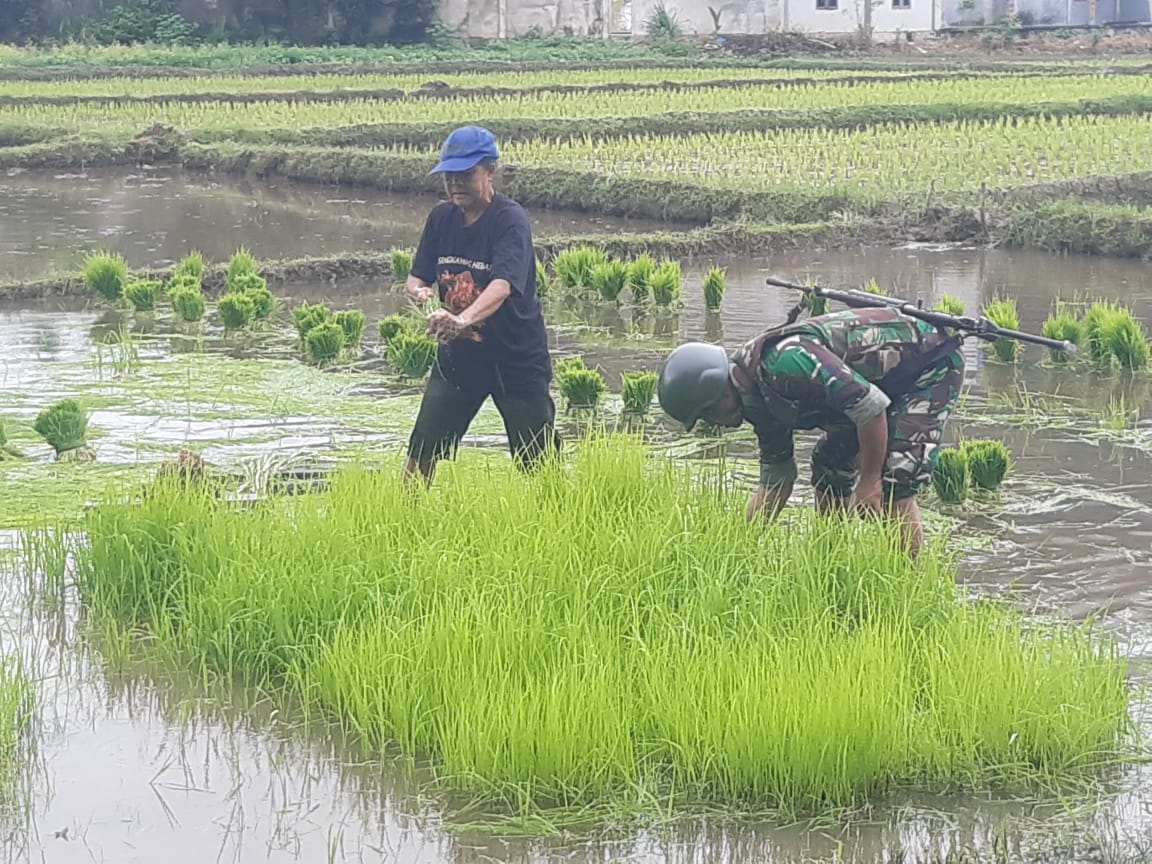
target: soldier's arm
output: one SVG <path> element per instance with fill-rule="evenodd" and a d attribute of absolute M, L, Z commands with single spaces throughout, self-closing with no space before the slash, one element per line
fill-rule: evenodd
<path fill-rule="evenodd" d="M 747 517 L 750 522 L 758 517 L 769 519 L 775 516 L 786 504 L 791 494 L 798 471 L 794 455 L 794 439 L 792 430 L 780 424 L 757 426 L 756 433 L 759 445 L 759 483 L 748 504 Z"/>

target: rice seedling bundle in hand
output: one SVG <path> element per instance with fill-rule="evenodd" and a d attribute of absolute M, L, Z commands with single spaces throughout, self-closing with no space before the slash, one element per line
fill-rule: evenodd
<path fill-rule="evenodd" d="M 590 285 L 599 294 L 601 298 L 609 302 L 617 302 L 627 283 L 628 273 L 627 265 L 623 262 L 616 259 L 612 259 L 595 265 L 592 269 L 590 276 Z"/>
<path fill-rule="evenodd" d="M 400 373 L 406 377 L 420 379 L 427 375 L 435 362 L 438 346 L 436 341 L 422 332 L 415 330 L 400 330 L 388 344 L 388 361 Z"/>
<path fill-rule="evenodd" d="M 163 284 L 157 280 L 136 280 L 128 281 L 124 289 L 124 296 L 131 304 L 134 310 L 138 312 L 145 312 L 154 310 L 156 301 Z"/>
<path fill-rule="evenodd" d="M 246 293 L 233 292 L 222 295 L 217 304 L 217 308 L 226 329 L 231 330 L 238 330 L 248 326 L 255 314 L 255 305 L 253 301 Z"/>
<path fill-rule="evenodd" d="M 335 314 L 334 319 L 344 332 L 345 340 L 343 345 L 347 348 L 359 348 L 362 340 L 366 322 L 366 315 L 361 310 L 341 310 Z"/>
<path fill-rule="evenodd" d="M 968 460 L 963 452 L 957 449 L 944 449 L 939 452 L 932 476 L 934 489 L 941 501 L 951 504 L 961 503 L 967 496 L 970 479 Z"/>
<path fill-rule="evenodd" d="M 703 284 L 703 292 L 706 308 L 710 310 L 718 310 L 721 306 L 726 287 L 726 271 L 722 268 L 713 268 L 706 274 Z"/>
<path fill-rule="evenodd" d="M 553 269 L 561 286 L 567 290 L 580 290 L 592 287 L 593 272 L 597 266 L 607 263 L 608 259 L 607 253 L 602 249 L 589 246 L 577 246 L 563 250 L 556 255 L 553 261 Z"/>
<path fill-rule="evenodd" d="M 1005 298 L 996 300 L 988 305 L 984 311 L 984 316 L 1000 327 L 1008 329 L 1019 329 L 1020 321 L 1015 298 Z M 992 342 L 993 351 L 998 360 L 1009 363 L 1016 361 L 1021 349 L 1021 344 L 1014 339 L 1000 338 Z"/>
<path fill-rule="evenodd" d="M 971 484 L 982 490 L 990 491 L 995 490 L 1001 485 L 1011 465 L 1010 452 L 1001 441 L 976 439 L 963 442 L 959 450 L 966 459 Z"/>
<path fill-rule="evenodd" d="M 116 303 L 122 298 L 128 276 L 127 263 L 121 255 L 103 252 L 87 255 L 84 264 L 83 274 L 86 285 L 107 302 Z"/>
<path fill-rule="evenodd" d="M 646 450 L 636 438 L 592 436 L 529 476 L 502 455 L 443 464 L 433 494 L 412 494 L 396 472 L 346 467 L 318 494 L 274 497 L 243 510 L 202 491 L 158 488 L 143 501 L 114 500 L 89 512 L 75 578 L 88 615 L 146 635 L 162 657 L 331 715 L 372 749 L 390 748 L 430 763 L 429 776 L 480 801 L 517 801 L 525 814 L 560 803 L 610 815 L 641 801 L 665 817 L 669 808 L 729 807 L 824 812 L 913 786 L 1071 789 L 1128 754 L 1129 700 L 1124 659 L 1090 624 L 1024 620 L 1016 609 L 993 598 L 971 598 L 959 589 L 950 557 L 930 545 L 915 563 L 901 551 L 895 525 L 794 509 L 766 525 L 745 520 L 746 493 L 713 471 Z M 476 494 L 485 491 L 485 532 L 476 533 Z"/>
<path fill-rule="evenodd" d="M 405 285 L 410 274 L 414 256 L 412 251 L 405 249 L 396 249 L 391 252 L 390 257 L 391 270 L 394 283 L 400 285 Z"/>
<path fill-rule="evenodd" d="M 658 388 L 658 373 L 651 371 L 634 371 L 622 373 L 622 399 L 625 411 L 636 413 L 645 413 L 649 408 Z"/>
<path fill-rule="evenodd" d="M 656 305 L 667 307 L 679 302 L 682 296 L 682 275 L 680 263 L 671 259 L 662 262 L 651 275 L 649 282 L 652 298 Z"/>
<path fill-rule="evenodd" d="M 1066 308 L 1060 308 L 1057 313 L 1046 319 L 1042 326 L 1042 335 L 1047 338 L 1070 342 L 1079 347 L 1083 341 L 1083 326 L 1080 320 Z M 1048 348 L 1050 360 L 1056 364 L 1064 364 L 1068 362 L 1070 356 L 1058 348 Z"/>
<path fill-rule="evenodd" d="M 88 424 L 88 415 L 77 399 L 64 399 L 41 411 L 34 422 L 33 427 L 55 451 L 58 458 L 68 452 L 86 448 L 86 435 Z"/>
<path fill-rule="evenodd" d="M 631 293 L 634 302 L 639 303 L 648 300 L 651 292 L 650 287 L 651 278 L 656 268 L 656 264 L 653 258 L 647 253 L 643 253 L 628 264 L 628 288 Z"/>

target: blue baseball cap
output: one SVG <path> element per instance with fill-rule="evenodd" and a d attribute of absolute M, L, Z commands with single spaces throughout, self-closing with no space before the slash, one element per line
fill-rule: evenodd
<path fill-rule="evenodd" d="M 498 159 L 499 151 L 493 134 L 488 130 L 478 126 L 464 126 L 453 131 L 444 142 L 441 152 L 441 161 L 429 174 L 449 172 L 463 172 L 472 169 L 476 164 L 485 159 Z"/>

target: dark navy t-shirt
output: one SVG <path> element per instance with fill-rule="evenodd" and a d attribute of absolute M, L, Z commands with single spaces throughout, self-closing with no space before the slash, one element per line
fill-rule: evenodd
<path fill-rule="evenodd" d="M 438 288 L 441 303 L 456 315 L 470 305 L 493 279 L 505 279 L 511 286 L 511 293 L 494 314 L 476 327 L 474 335 L 461 337 L 439 346 L 438 361 L 444 376 L 455 383 L 518 392 L 547 389 L 552 373 L 545 326 L 536 290 L 535 256 L 529 220 L 523 208 L 510 198 L 498 192 L 479 220 L 466 227 L 462 210 L 450 201 L 437 205 L 429 215 L 410 271 L 413 275 Z"/>

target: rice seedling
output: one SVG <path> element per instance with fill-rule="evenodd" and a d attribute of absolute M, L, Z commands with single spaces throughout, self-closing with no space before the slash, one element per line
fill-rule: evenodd
<path fill-rule="evenodd" d="M 414 254 L 411 250 L 403 249 L 395 249 L 390 254 L 390 262 L 392 275 L 394 284 L 399 285 L 405 285 L 409 276 L 414 258 Z"/>
<path fill-rule="evenodd" d="M 611 259 L 594 265 L 589 275 L 589 286 L 599 294 L 601 298 L 609 302 L 617 302 L 620 295 L 626 286 L 628 275 L 628 268 L 624 262 L 615 259 Z"/>
<path fill-rule="evenodd" d="M 340 310 L 334 316 L 335 323 L 340 326 L 344 333 L 344 347 L 348 349 L 359 348 L 361 344 L 366 323 L 366 316 L 361 310 Z"/>
<path fill-rule="evenodd" d="M 168 289 L 169 302 L 179 319 L 188 323 L 194 323 L 202 320 L 206 312 L 206 302 L 203 294 L 199 287 L 186 283 L 178 283 Z"/>
<path fill-rule="evenodd" d="M 553 260 L 553 269 L 562 288 L 571 291 L 589 289 L 592 285 L 593 272 L 597 266 L 607 263 L 608 259 L 607 253 L 603 249 L 589 246 L 576 246 L 560 251 Z"/>
<path fill-rule="evenodd" d="M 437 342 L 424 333 L 414 330 L 402 330 L 394 336 L 388 344 L 388 361 L 400 374 L 408 378 L 421 379 L 429 373 L 435 361 L 437 353 Z"/>
<path fill-rule="evenodd" d="M 626 412 L 641 414 L 647 412 L 656 393 L 659 376 L 655 371 L 640 371 L 626 372 L 622 374 L 622 401 Z"/>
<path fill-rule="evenodd" d="M 575 356 L 556 362 L 555 367 L 555 377 L 561 396 L 565 399 L 568 410 L 575 410 L 595 408 L 606 389 L 606 384 L 602 374 L 597 370 L 588 368 L 581 356 Z"/>
<path fill-rule="evenodd" d="M 877 280 L 873 276 L 865 284 L 861 286 L 861 290 L 869 293 L 881 296 L 889 296 L 888 292 L 880 286 Z"/>
<path fill-rule="evenodd" d="M 651 276 L 649 282 L 652 298 L 656 305 L 666 307 L 679 303 L 682 297 L 682 276 L 680 263 L 671 259 L 662 262 L 654 271 Z"/>
<path fill-rule="evenodd" d="M 19 657 L 10 655 L 0 659 L 0 786 L 6 799 L 11 794 L 13 781 L 20 774 L 22 751 L 26 745 L 26 729 L 34 717 L 35 701 L 33 684 Z"/>
<path fill-rule="evenodd" d="M 960 452 L 966 458 L 968 472 L 972 485 L 981 490 L 994 491 L 1000 486 L 1011 466 L 1010 454 L 1006 446 L 1000 441 L 975 439 L 964 441 L 960 447 Z"/>
<path fill-rule="evenodd" d="M 138 370 L 141 365 L 139 346 L 129 330 L 121 327 L 115 331 L 109 332 L 100 340 L 95 343 L 97 354 L 96 363 L 98 377 L 103 378 L 104 368 L 106 360 L 116 376 L 124 376 Z"/>
<path fill-rule="evenodd" d="M 334 319 L 327 319 L 316 324 L 309 329 L 304 337 L 305 348 L 309 358 L 314 364 L 321 365 L 330 362 L 338 357 L 345 346 L 345 331 Z"/>
<path fill-rule="evenodd" d="M 145 280 L 137 279 L 129 282 L 125 285 L 123 294 L 136 312 L 145 312 L 154 310 L 156 301 L 163 284 L 157 280 Z"/>
<path fill-rule="evenodd" d="M 240 269 L 227 284 L 227 294 L 243 294 L 252 302 L 253 310 L 252 316 L 253 320 L 264 320 L 270 317 L 275 310 L 276 300 L 267 287 L 267 280 L 253 270 L 244 270 Z"/>
<path fill-rule="evenodd" d="M 709 270 L 703 282 L 703 292 L 706 308 L 710 310 L 718 310 L 721 306 L 726 287 L 726 269 L 714 267 Z"/>
<path fill-rule="evenodd" d="M 628 264 L 628 288 L 635 303 L 642 303 L 649 299 L 651 278 L 656 268 L 655 260 L 648 253 L 642 253 Z"/>
<path fill-rule="evenodd" d="M 217 309 L 227 330 L 239 330 L 248 326 L 255 314 L 255 305 L 252 300 L 247 294 L 239 292 L 232 292 L 223 294 L 218 300 Z"/>
<path fill-rule="evenodd" d="M 536 293 L 539 298 L 545 298 L 549 295 L 551 286 L 548 269 L 540 259 L 535 258 L 535 267 Z"/>
<path fill-rule="evenodd" d="M 251 275 L 258 275 L 258 269 L 256 260 L 249 250 L 241 245 L 230 258 L 226 274 L 226 283 L 228 292 L 237 292 L 242 290 L 239 279 Z"/>
<path fill-rule="evenodd" d="M 83 276 L 87 286 L 107 302 L 116 303 L 122 298 L 128 275 L 127 265 L 122 255 L 103 252 L 98 252 L 87 256 L 84 263 Z"/>
<path fill-rule="evenodd" d="M 950 504 L 957 504 L 963 502 L 967 495 L 970 479 L 969 463 L 963 451 L 949 448 L 939 452 L 932 476 L 934 490 L 941 501 Z"/>
<path fill-rule="evenodd" d="M 189 277 L 194 281 L 197 287 L 201 287 L 205 263 L 203 255 L 198 251 L 193 251 L 180 260 L 174 268 L 172 278 Z"/>
<path fill-rule="evenodd" d="M 1015 298 L 1003 298 L 995 300 L 984 308 L 984 316 L 998 326 L 1008 329 L 1019 329 L 1020 321 Z M 996 358 L 1003 362 L 1011 363 L 1016 361 L 1021 349 L 1020 343 L 1013 339 L 1001 338 L 994 340 L 991 344 Z"/>
<path fill-rule="evenodd" d="M 1070 342 L 1078 347 L 1083 343 L 1084 329 L 1082 322 L 1069 310 L 1061 305 L 1056 313 L 1047 318 L 1042 326 L 1042 335 L 1047 338 Z M 1048 348 L 1049 358 L 1054 364 L 1066 364 L 1070 357 L 1062 350 L 1055 348 Z"/>
<path fill-rule="evenodd" d="M 964 315 L 965 307 L 962 300 L 952 295 L 943 294 L 939 299 L 935 307 L 936 310 L 949 314 L 959 316 Z"/>
<path fill-rule="evenodd" d="M 0 461 L 7 459 L 18 459 L 24 457 L 24 453 L 9 443 L 7 432 L 6 423 L 3 418 L 0 418 Z"/>
<path fill-rule="evenodd" d="M 293 317 L 302 346 L 304 345 L 308 334 L 311 330 L 320 324 L 333 321 L 333 315 L 330 309 L 324 304 L 313 304 L 303 303 L 292 310 Z"/>
<path fill-rule="evenodd" d="M 244 510 L 197 490 L 158 486 L 144 501 L 110 501 L 86 514 L 86 543 L 76 554 L 76 583 L 87 615 L 142 633 L 156 655 L 206 676 L 219 676 L 331 717 L 373 750 L 392 749 L 428 765 L 431 782 L 483 802 L 514 801 L 525 815 L 559 804 L 607 817 L 624 805 L 657 815 L 700 807 L 827 813 L 914 785 L 1021 790 L 1090 787 L 1103 765 L 1116 765 L 1131 752 L 1125 663 L 1105 633 L 1088 624 L 1028 620 L 1006 603 L 966 596 L 943 546 L 933 545 L 914 563 L 902 551 L 893 525 L 798 510 L 768 524 L 749 524 L 743 514 L 746 492 L 725 482 L 723 473 L 646 450 L 637 437 L 591 436 L 533 475 L 472 460 L 444 464 L 434 495 L 413 495 L 394 472 L 347 466 L 318 494 L 274 497 Z M 486 533 L 475 532 L 475 490 L 486 491 Z"/>
<path fill-rule="evenodd" d="M 393 314 L 387 316 L 379 322 L 378 328 L 381 341 L 387 346 L 398 335 L 402 332 L 414 332 L 414 326 L 412 318 L 406 315 Z"/>
<path fill-rule="evenodd" d="M 830 310 L 830 303 L 827 297 L 813 294 L 810 294 L 805 297 L 804 303 L 811 317 L 816 317 L 827 314 Z"/>
<path fill-rule="evenodd" d="M 34 421 L 33 428 L 55 450 L 58 459 L 73 451 L 86 449 L 86 435 L 88 427 L 88 414 L 77 399 L 64 399 L 41 411 Z"/>
<path fill-rule="evenodd" d="M 1084 341 L 1088 348 L 1090 358 L 1095 362 L 1100 364 L 1111 363 L 1111 350 L 1103 338 L 1103 322 L 1114 313 L 1121 311 L 1119 305 L 1109 301 L 1095 301 L 1085 312 L 1081 319 Z"/>
<path fill-rule="evenodd" d="M 1105 315 L 1100 322 L 1099 339 L 1112 357 L 1116 360 L 1121 368 L 1127 370 L 1141 370 L 1147 367 L 1150 353 L 1148 337 L 1142 325 L 1127 308 L 1118 308 Z"/>

